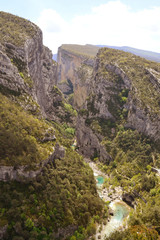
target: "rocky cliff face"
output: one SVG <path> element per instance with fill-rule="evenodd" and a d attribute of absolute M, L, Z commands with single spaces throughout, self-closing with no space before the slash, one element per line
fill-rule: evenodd
<path fill-rule="evenodd" d="M 108 164 L 112 159 L 106 151 L 103 145 L 100 144 L 100 140 L 103 140 L 99 138 L 98 138 L 90 128 L 85 125 L 84 119 L 80 117 L 77 122 L 77 130 L 76 135 L 77 139 L 77 143 L 80 153 L 88 158 L 94 159 L 95 158 L 99 158 L 99 160 L 105 164 Z"/>
<path fill-rule="evenodd" d="M 61 90 L 66 97 L 72 94 L 73 94 L 73 98 L 72 102 L 75 107 L 81 107 L 84 103 L 87 97 L 88 93 L 88 89 L 90 80 L 92 76 L 93 67 L 94 63 L 94 59 L 90 56 L 88 55 L 84 55 L 81 53 L 72 51 L 67 47 L 66 46 L 68 45 L 62 45 L 58 50 L 58 57 L 57 62 L 58 60 L 57 77 L 57 85 Z"/>
<path fill-rule="evenodd" d="M 160 86 L 159 82 L 160 76 L 160 64 L 145 60 L 128 53 L 129 54 L 119 51 L 106 49 L 102 49 L 98 53 L 94 70 L 94 79 L 90 88 L 90 96 L 86 105 L 88 121 L 92 122 L 96 119 L 105 121 L 111 121 L 114 127 L 114 123 L 120 123 L 132 129 L 136 129 L 140 132 L 158 142 L 160 141 L 160 134 L 159 136 L 160 128 L 160 100 L 159 96 L 160 90 Z M 113 127 L 112 132 L 116 131 Z"/>
<path fill-rule="evenodd" d="M 77 136 L 79 148 L 84 155 L 93 157 L 96 150 L 101 156 L 98 142 L 101 142 L 104 136 L 113 138 L 116 134 L 117 129 L 116 128 L 117 124 L 121 124 L 123 127 L 128 128 L 135 129 L 157 142 L 160 141 L 159 133 L 160 131 L 160 117 L 159 113 L 160 107 L 159 103 L 160 101 L 159 96 L 160 86 L 159 82 L 160 76 L 160 67 L 158 63 L 151 62 L 131 54 L 116 50 L 104 48 L 99 51 L 95 60 L 92 58 L 87 58 L 82 54 L 77 54 L 75 46 L 73 45 L 73 50 L 66 45 L 62 45 L 59 49 L 58 58 L 57 84 L 65 95 L 67 96 L 73 93 L 73 105 L 81 109 L 79 114 L 84 118 L 83 125 L 80 119 L 77 125 Z M 108 158 L 106 153 L 106 159 Z"/>
<path fill-rule="evenodd" d="M 47 48 L 43 46 L 42 39 L 42 33 L 40 29 L 35 25 L 23 19 L 15 17 L 15 16 L 10 14 L 6 14 L 1 12 L 2 17 L 6 18 L 9 23 L 13 22 L 18 28 L 15 41 L 10 37 L 6 38 L 6 40 L 1 39 L 0 52 L 0 67 L 1 65 L 0 79 L 1 89 L 8 92 L 8 94 L 15 95 L 23 96 L 25 99 L 25 94 L 30 96 L 32 100 L 28 105 L 30 104 L 30 108 L 32 108 L 31 103 L 34 101 L 39 104 L 42 112 L 44 116 L 47 116 L 46 109 L 48 109 L 48 105 L 52 104 L 52 89 L 56 82 L 55 78 L 56 70 L 56 66 L 52 60 L 52 55 L 51 51 Z M 29 30 L 21 40 L 21 28 L 26 28 L 32 29 L 32 35 Z M 20 21 L 17 23 L 20 25 L 16 25 L 16 21 Z M 21 105 L 27 105 L 25 102 Z M 6 28 L 6 32 L 8 31 Z"/>

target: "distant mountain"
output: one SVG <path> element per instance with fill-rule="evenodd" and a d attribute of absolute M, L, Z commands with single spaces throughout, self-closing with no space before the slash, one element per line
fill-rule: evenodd
<path fill-rule="evenodd" d="M 136 55 L 147 59 L 153 61 L 160 62 L 160 53 L 158 53 L 150 51 L 138 49 L 126 46 L 119 47 L 115 46 L 101 45 L 96 45 L 101 48 L 104 47 L 116 49 L 121 50 L 123 51 L 132 53 Z"/>

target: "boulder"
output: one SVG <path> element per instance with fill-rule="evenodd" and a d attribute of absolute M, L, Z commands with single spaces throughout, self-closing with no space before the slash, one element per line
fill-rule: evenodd
<path fill-rule="evenodd" d="M 133 208 L 134 208 L 134 202 L 135 198 L 133 194 L 129 193 L 125 193 L 123 194 L 122 195 L 122 200 L 127 203 L 127 204 Z"/>

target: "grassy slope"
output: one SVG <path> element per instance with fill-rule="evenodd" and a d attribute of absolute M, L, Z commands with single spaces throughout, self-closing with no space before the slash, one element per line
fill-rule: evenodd
<path fill-rule="evenodd" d="M 136 55 L 147 59 L 151 61 L 160 62 L 160 53 L 150 51 L 138 49 L 130 47 L 124 46 L 120 47 L 114 46 L 102 45 L 98 45 L 98 47 L 105 47 L 119 50 L 132 53 Z"/>
<path fill-rule="evenodd" d="M 31 38 L 35 35 L 36 31 L 38 28 L 37 26 L 27 20 L 11 14 L 3 12 L 0 12 L 0 27 L 1 29 L 0 34 L 0 38 L 2 43 L 7 42 L 11 43 L 17 46 L 21 46 L 25 42 L 27 38 Z"/>

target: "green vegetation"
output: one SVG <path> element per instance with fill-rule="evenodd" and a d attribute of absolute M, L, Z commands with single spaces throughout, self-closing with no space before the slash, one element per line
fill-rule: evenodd
<path fill-rule="evenodd" d="M 85 233 L 84 240 L 86 235 L 93 231 L 93 230 L 87 228 L 88 222 L 91 229 L 91 220 L 94 215 L 101 215 L 103 206 L 102 202 L 99 198 L 96 191 L 95 182 L 92 171 L 79 155 L 70 149 L 67 149 L 66 156 L 63 160 L 55 159 L 56 168 L 51 164 L 46 166 L 43 171 L 43 175 L 39 175 L 36 179 L 23 183 L 12 182 L 10 183 L 0 183 L 0 197 L 1 225 L 8 223 L 8 230 L 5 239 L 9 240 L 15 238 L 21 237 L 23 239 L 55 239 L 55 234 L 58 229 L 67 227 L 69 225 L 82 226 L 83 234 Z M 80 228 L 77 233 L 74 234 L 80 234 Z M 83 231 L 85 227 L 87 230 Z M 92 228 L 94 227 L 92 223 Z"/>
<path fill-rule="evenodd" d="M 20 96 L 21 92 L 19 91 L 12 90 L 8 88 L 1 84 L 0 85 L 0 93 L 1 93 L 6 96 L 12 95 L 10 96 L 14 97 L 13 96 L 17 97 Z"/>
<path fill-rule="evenodd" d="M 72 225 L 78 228 L 75 234 L 77 240 L 80 235 L 82 240 L 94 233 L 96 220 L 93 219 L 94 216 L 102 216 L 103 203 L 99 198 L 96 189 L 94 177 L 91 169 L 84 163 L 83 158 L 70 148 L 73 140 L 75 129 L 69 126 L 65 123 L 61 125 L 55 122 L 49 123 L 37 119 L 1 94 L 0 97 L 0 126 L 1 130 L 0 143 L 0 164 L 13 166 L 26 165 L 33 169 L 41 161 L 47 159 L 52 150 L 55 142 L 51 142 L 43 143 L 43 136 L 55 134 L 58 142 L 66 148 L 65 159 L 61 160 L 56 159 L 54 164 L 50 163 L 43 168 L 42 174 L 38 175 L 35 179 L 29 179 L 22 183 L 14 181 L 6 183 L 0 181 L 0 227 L 8 225 L 7 232 L 4 238 L 5 240 L 16 239 L 55 239 L 55 235 L 58 229 Z M 67 111 L 73 111 L 72 107 L 68 104 L 64 104 Z"/>
<path fill-rule="evenodd" d="M 104 184 L 106 188 L 113 188 L 120 186 L 123 190 L 123 192 L 135 197 L 136 209 L 130 213 L 128 224 L 128 229 L 121 232 L 114 232 L 107 240 L 136 239 L 157 239 L 160 235 L 159 219 L 160 190 L 159 186 L 160 180 L 160 176 L 155 173 L 152 168 L 160 168 L 160 152 L 159 143 L 155 144 L 152 140 L 135 130 L 126 128 L 128 112 L 127 104 L 131 97 L 134 106 L 141 109 L 153 120 L 159 113 L 159 107 L 160 99 L 158 89 L 158 84 L 156 78 L 160 78 L 160 64 L 143 59 L 132 54 L 105 48 L 100 50 L 97 57 L 99 61 L 98 69 L 96 73 L 96 77 L 97 85 L 103 83 L 102 87 L 106 88 L 103 93 L 106 94 L 106 102 L 104 102 L 105 96 L 101 96 L 103 92 L 94 92 L 87 98 L 87 108 L 79 110 L 79 113 L 85 120 L 86 125 L 91 128 L 98 137 L 102 139 L 101 144 L 105 146 L 106 150 L 113 160 L 107 165 L 99 164 L 100 168 L 111 177 Z M 103 118 L 99 110 L 102 102 L 113 116 L 108 119 Z M 132 85 L 131 89 L 126 87 L 123 78 L 130 79 Z M 116 65 L 123 74 L 119 75 L 118 71 L 113 70 Z M 105 80 L 107 84 L 105 87 Z"/>
<path fill-rule="evenodd" d="M 47 146 L 41 142 L 44 137 L 46 130 L 51 127 L 43 121 L 35 118 L 31 115 L 27 113 L 11 101 L 1 94 L 0 95 L 0 129 L 1 134 L 0 141 L 0 165 L 15 165 L 13 166 L 22 165 L 33 165 L 33 166 L 43 160 L 47 159 L 51 149 L 52 149 L 50 144 Z"/>
<path fill-rule="evenodd" d="M 125 192 L 134 195 L 136 202 L 136 207 L 135 211 L 131 212 L 128 223 L 129 227 L 128 229 L 122 232 L 116 232 L 111 235 L 107 240 L 113 239 L 115 240 L 126 239 L 158 239 L 160 232 L 159 224 L 160 218 L 159 220 L 160 212 L 159 214 L 160 194 L 159 184 L 160 182 L 160 177 L 155 174 L 155 172 L 152 172 L 152 167 L 160 168 L 160 159 L 159 150 L 150 139 L 147 138 L 135 130 L 121 128 L 117 133 L 113 140 L 103 140 L 103 144 L 104 144 L 108 153 L 112 156 L 113 160 L 108 166 L 101 165 L 103 171 L 110 175 L 110 179 L 105 184 L 106 187 L 112 186 L 113 189 L 116 186 L 121 186 Z M 138 233 L 135 229 L 139 229 Z"/>
<path fill-rule="evenodd" d="M 77 115 L 76 109 L 75 111 L 72 106 L 70 104 L 66 103 L 64 103 L 64 107 L 65 111 L 70 113 L 72 115 L 76 117 Z"/>
<path fill-rule="evenodd" d="M 77 229 L 71 238 L 76 239 L 85 239 L 95 233 L 96 223 L 103 213 L 107 216 L 106 211 L 103 211 L 103 203 L 99 197 L 96 190 L 96 185 L 92 170 L 88 166 L 80 155 L 71 149 L 75 133 L 75 129 L 66 123 L 61 124 L 54 122 L 48 122 L 37 118 L 23 110 L 20 106 L 9 99 L 5 95 L 0 94 L 0 151 L 0 165 L 7 165 L 16 167 L 24 165 L 28 165 L 28 169 L 37 169 L 37 164 L 46 159 L 52 152 L 55 141 L 43 142 L 44 136 L 56 136 L 56 142 L 65 147 L 65 157 L 61 160 L 55 159 L 53 163 L 49 163 L 43 168 L 42 173 L 32 180 L 32 178 L 21 182 L 12 181 L 8 182 L 0 182 L 0 227 L 7 226 L 7 231 L 3 239 L 6 240 L 15 239 L 38 239 L 36 240 L 46 239 L 51 240 L 56 239 L 56 234 L 59 228 L 65 228 L 69 226 L 74 226 L 74 229 Z M 61 104 L 67 114 L 75 116 L 76 114 L 72 106 L 62 101 Z M 61 94 L 55 86 L 54 90 L 57 94 Z"/>
<path fill-rule="evenodd" d="M 124 89 L 119 91 L 116 90 L 118 89 L 114 89 L 113 92 L 114 92 L 111 96 L 110 100 L 107 100 L 106 103 L 108 107 L 109 112 L 111 113 L 114 118 L 118 121 L 119 119 L 120 121 L 126 118 L 124 117 L 127 117 L 127 109 L 125 109 L 124 105 L 127 101 L 128 95 L 129 90 L 128 89 Z"/>
<path fill-rule="evenodd" d="M 63 146 L 65 150 L 65 155 L 63 159 L 54 159 L 45 165 L 39 175 L 21 182 L 16 181 L 0 182 L 0 227 L 8 226 L 3 240 L 53 240 L 64 236 L 57 237 L 58 230 L 72 226 L 73 230 L 67 239 L 74 240 L 82 240 L 89 239 L 96 231 L 96 224 L 107 220 L 107 207 L 99 197 L 96 188 L 96 183 L 92 171 L 79 154 L 71 146 L 76 143 L 75 134 L 75 120 L 77 116 L 76 110 L 66 101 L 58 88 L 54 86 L 52 90 L 53 98 L 52 110 L 59 122 L 45 120 L 40 117 L 38 104 L 29 95 L 22 93 L 20 88 L 17 92 L 0 85 L 0 166 L 12 166 L 16 168 L 24 165 L 33 170 L 37 169 L 39 163 L 47 159 L 51 154 L 56 143 Z M 93 130 L 112 159 L 107 165 L 100 164 L 101 169 L 111 177 L 104 184 L 106 188 L 120 186 L 125 193 L 133 194 L 136 202 L 136 209 L 130 213 L 127 230 L 113 233 L 108 239 L 118 240 L 123 239 L 157 239 L 160 235 L 160 212 L 159 208 L 160 202 L 160 177 L 154 172 L 152 167 L 160 169 L 160 148 L 150 139 L 135 130 L 126 128 L 126 121 L 128 113 L 127 104 L 131 96 L 134 105 L 140 107 L 151 119 L 159 115 L 160 97 L 157 88 L 158 84 L 155 78 L 160 78 L 160 64 L 143 59 L 132 54 L 105 48 L 100 50 L 97 57 L 99 67 L 95 77 L 95 81 L 108 81 L 105 91 L 110 96 L 103 102 L 102 92 L 90 94 L 85 105 L 88 109 L 82 109 L 78 112 L 85 119 L 85 124 Z M 13 44 L 17 47 L 23 46 L 27 39 L 34 37 L 39 30 L 35 25 L 26 20 L 0 11 L 1 42 L 6 44 L 6 53 L 17 68 L 20 76 L 29 87 L 33 87 L 32 79 L 28 75 L 26 63 L 21 59 L 12 56 Z M 89 45 L 84 46 L 71 44 L 61 45 L 61 49 L 80 55 L 82 59 L 94 58 L 100 47 Z M 93 67 L 84 64 L 76 71 L 82 86 L 91 76 Z M 112 115 L 109 120 L 100 114 L 100 105 L 102 101 Z M 113 71 L 113 66 L 117 66 L 124 75 L 131 80 L 131 88 L 124 83 L 123 75 Z M 65 81 L 71 89 L 68 99 L 72 103 L 74 99 L 73 87 L 70 80 Z M 95 147 L 93 161 L 98 163 L 98 153 Z M 45 137 L 54 137 L 54 141 L 44 141 Z M 50 67 L 44 63 L 46 70 Z M 81 87 L 78 91 L 83 91 Z M 110 67 L 106 68 L 109 63 Z"/>
<path fill-rule="evenodd" d="M 104 136 L 110 136 L 111 138 L 112 134 L 112 128 L 115 128 L 116 126 L 115 122 L 110 120 L 110 119 L 107 120 L 103 118 L 98 118 L 98 117 L 96 118 L 86 118 L 86 121 L 85 122 L 87 126 L 91 126 L 89 127 L 94 131 L 92 132 L 98 133 Z"/>
<path fill-rule="evenodd" d="M 123 240 L 121 239 L 130 240 L 155 240 L 159 239 L 159 238 L 158 234 L 156 230 L 152 228 L 148 228 L 144 225 L 136 225 L 132 227 L 130 227 L 126 230 L 121 232 L 116 231 L 115 233 L 111 234 L 112 235 L 104 240 L 113 240 L 111 239 L 118 240 Z"/>
<path fill-rule="evenodd" d="M 32 38 L 36 33 L 36 31 L 38 28 L 37 26 L 27 20 L 11 14 L 3 12 L 0 12 L 0 29 L 1 27 L 0 36 L 1 42 L 3 43 L 5 42 L 14 44 L 15 46 L 19 46 L 23 45 L 28 38 Z"/>
<path fill-rule="evenodd" d="M 74 94 L 72 93 L 68 95 L 67 98 L 67 102 L 71 105 L 73 105 L 74 101 Z"/>

